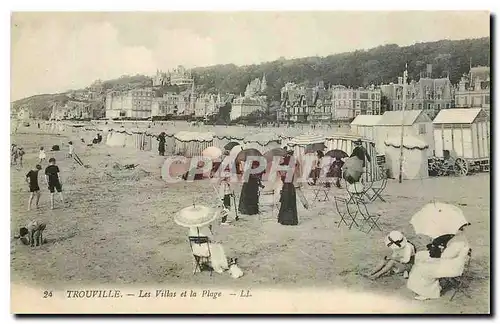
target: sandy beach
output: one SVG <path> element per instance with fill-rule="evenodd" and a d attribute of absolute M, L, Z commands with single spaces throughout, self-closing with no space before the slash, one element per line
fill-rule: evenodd
<path fill-rule="evenodd" d="M 387 201 L 368 204 L 369 212 L 381 215 L 380 222 L 383 232 L 373 231 L 368 234 L 338 225 L 339 219 L 333 201 L 317 202 L 308 210 L 299 205 L 299 225 L 290 227 L 277 224 L 275 215 L 268 207 L 260 216 L 242 216 L 240 221 L 227 227 L 215 226 L 215 238 L 223 243 L 228 257 L 237 257 L 245 276 L 236 280 L 225 274 L 192 274 L 192 257 L 185 229 L 173 223 L 173 215 L 180 209 L 194 203 L 212 206 L 216 202 L 211 182 L 206 180 L 168 184 L 161 179 L 160 170 L 164 160 L 156 151 L 138 151 L 126 148 L 112 148 L 103 144 L 87 147 L 74 135 L 38 135 L 18 133 L 11 137 L 11 142 L 23 147 L 26 153 L 23 168 L 11 167 L 11 232 L 17 233 L 19 227 L 35 218 L 45 221 L 48 225 L 45 236 L 49 242 L 41 247 L 30 248 L 11 238 L 11 279 L 13 283 L 29 284 L 33 286 L 123 284 L 146 285 L 156 283 L 187 284 L 201 286 L 241 286 L 257 288 L 336 288 L 389 295 L 418 305 L 426 313 L 487 313 L 490 309 L 490 174 L 484 173 L 461 177 L 443 177 L 399 182 L 390 179 L 383 196 Z M 399 275 L 372 281 L 358 274 L 371 268 L 388 252 L 383 243 L 383 237 L 392 230 L 403 231 L 419 250 L 424 248 L 429 239 L 415 235 L 409 222 L 412 215 L 425 204 L 434 200 L 459 205 L 472 225 L 466 231 L 473 250 L 471 268 L 472 281 L 468 290 L 472 299 L 459 294 L 450 303 L 448 294 L 438 300 L 421 302 L 413 300 L 414 294 L 406 288 L 404 279 Z M 60 169 L 67 206 L 62 207 L 56 194 L 56 210 L 49 209 L 49 192 L 40 176 L 42 195 L 39 210 L 27 211 L 28 190 L 24 175 L 37 163 L 39 146 L 45 146 L 48 158 L 55 157 Z M 49 152 L 53 144 L 67 143 L 71 139 L 75 144 L 75 151 L 89 168 L 82 167 L 66 156 L 66 148 L 58 152 Z M 345 189 L 332 189 L 329 197 L 346 195 Z M 133 170 L 118 169 L 125 164 L 140 164 Z M 306 186 L 304 192 L 311 201 L 313 192 Z"/>

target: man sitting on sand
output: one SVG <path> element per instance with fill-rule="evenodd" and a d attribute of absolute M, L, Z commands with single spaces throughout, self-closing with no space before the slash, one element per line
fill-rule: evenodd
<path fill-rule="evenodd" d="M 60 175 L 60 171 L 57 165 L 55 164 L 56 162 L 55 158 L 49 158 L 49 166 L 45 170 L 45 177 L 50 193 L 50 208 L 54 210 L 54 193 L 56 189 L 58 192 L 62 203 L 64 206 L 64 198 L 62 192 L 62 187 Z"/>
<path fill-rule="evenodd" d="M 409 272 L 414 263 L 415 257 L 415 248 L 413 244 L 407 241 L 407 240 L 401 232 L 397 231 L 391 231 L 385 238 L 385 245 L 392 249 L 392 256 L 385 256 L 383 261 L 368 275 L 370 279 L 374 280 L 392 271 L 395 273 L 403 272 L 404 278 L 408 278 Z"/>

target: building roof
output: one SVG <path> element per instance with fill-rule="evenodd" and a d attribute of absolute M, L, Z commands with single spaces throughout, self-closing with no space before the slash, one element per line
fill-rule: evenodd
<path fill-rule="evenodd" d="M 351 125 L 368 126 L 372 126 L 377 125 L 380 121 L 382 117 L 381 115 L 358 115 L 351 123 Z"/>
<path fill-rule="evenodd" d="M 445 109 L 440 111 L 434 119 L 433 124 L 469 124 L 473 123 L 476 118 L 482 110 L 481 108 L 456 108 L 452 109 Z"/>
<path fill-rule="evenodd" d="M 423 112 L 423 110 L 406 110 L 404 113 L 404 121 L 403 118 L 403 111 L 386 111 L 382 116 L 378 124 L 378 125 L 383 126 L 398 126 L 402 125 L 402 121 L 404 126 L 410 126 L 414 124 L 417 119 Z"/>

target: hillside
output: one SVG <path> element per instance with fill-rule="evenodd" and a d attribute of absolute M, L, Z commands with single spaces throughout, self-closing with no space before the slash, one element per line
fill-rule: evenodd
<path fill-rule="evenodd" d="M 247 85 L 250 81 L 265 74 L 268 86 L 267 95 L 270 100 L 280 100 L 280 89 L 287 82 L 293 82 L 313 85 L 320 81 L 324 81 L 325 85 L 334 84 L 341 84 L 353 87 L 393 82 L 397 81 L 397 77 L 402 75 L 405 64 L 408 63 L 409 79 L 418 79 L 421 72 L 425 71 L 427 64 L 433 64 L 433 77 L 449 76 L 453 85 L 458 82 L 462 74 L 468 73 L 471 60 L 474 66 L 481 65 L 490 65 L 490 37 L 485 38 L 461 40 L 457 41 L 443 40 L 435 42 L 419 43 L 410 46 L 386 45 L 377 47 L 372 49 L 332 55 L 325 57 L 309 57 L 289 60 L 281 59 L 276 61 L 238 67 L 232 64 L 196 68 L 192 70 L 197 84 L 201 91 L 215 93 L 219 92 L 239 94 L 244 92 Z M 19 108 L 21 104 L 28 104 L 36 116 L 46 116 L 46 107 L 51 107 L 50 102 L 60 100 L 61 94 L 36 96 L 20 100 L 13 103 L 14 109 Z M 151 81 L 149 77 L 141 75 L 134 76 L 123 76 L 117 79 L 104 82 L 105 89 L 127 89 L 149 85 Z M 165 89 L 157 91 L 157 95 L 162 95 Z"/>

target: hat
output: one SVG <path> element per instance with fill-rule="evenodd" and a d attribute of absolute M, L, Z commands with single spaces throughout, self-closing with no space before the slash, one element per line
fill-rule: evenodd
<path fill-rule="evenodd" d="M 184 208 L 177 213 L 174 217 L 174 221 L 179 225 L 185 227 L 201 227 L 210 223 L 216 219 L 217 215 L 211 208 L 204 206 L 198 205 L 194 205 L 189 207 Z"/>
<path fill-rule="evenodd" d="M 385 245 L 390 248 L 394 250 L 404 248 L 407 243 L 406 239 L 402 233 L 398 231 L 391 231 L 385 238 Z"/>
<path fill-rule="evenodd" d="M 361 139 L 356 139 L 358 140 L 353 141 L 353 143 L 358 145 L 362 145 L 362 143 L 363 143 Z"/>

